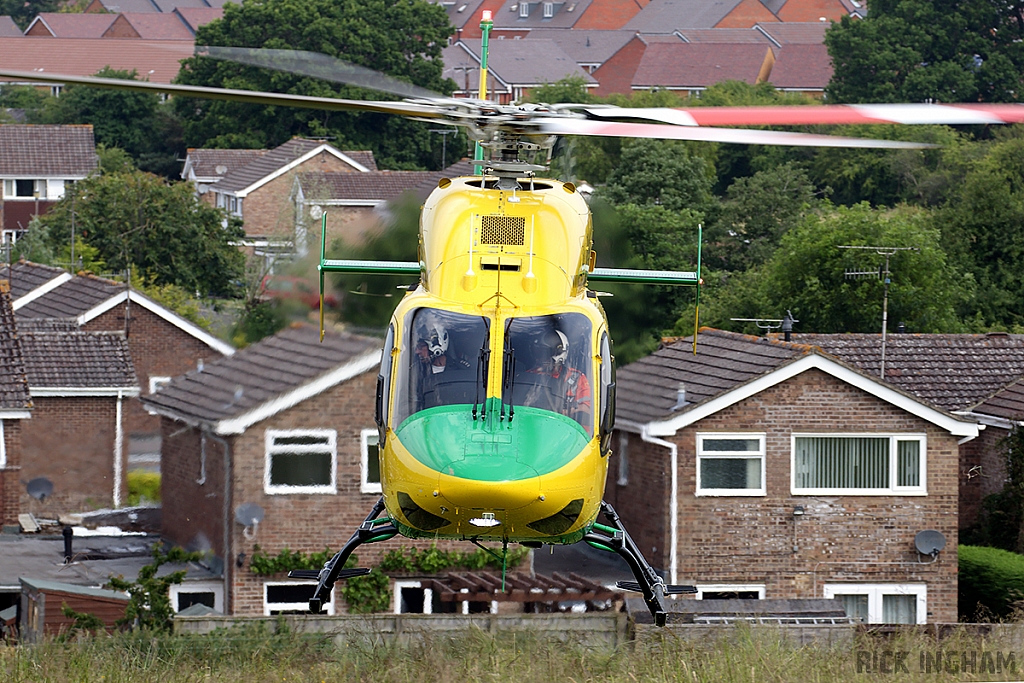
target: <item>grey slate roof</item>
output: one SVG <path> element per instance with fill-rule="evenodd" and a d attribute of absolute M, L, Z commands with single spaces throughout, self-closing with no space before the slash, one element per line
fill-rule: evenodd
<path fill-rule="evenodd" d="M 462 28 L 474 20 L 479 23 L 481 14 L 478 10 L 483 3 L 483 0 L 469 0 L 454 2 L 446 2 L 442 3 L 441 0 L 426 0 L 432 4 L 441 4 L 445 10 L 452 25 L 457 29 Z"/>
<path fill-rule="evenodd" d="M 415 189 L 425 183 L 435 184 L 442 176 L 442 172 L 424 171 L 376 171 L 365 173 L 332 173 L 316 172 L 300 173 L 297 177 L 307 201 L 344 199 L 355 200 L 387 201 L 398 197 L 407 191 Z"/>
<path fill-rule="evenodd" d="M 653 0 L 628 22 L 624 28 L 644 33 L 670 33 L 677 29 L 688 28 L 713 28 L 741 2 L 741 0 Z"/>
<path fill-rule="evenodd" d="M 0 410 L 24 410 L 30 408 L 32 403 L 29 391 L 21 343 L 15 323 L 10 293 L 5 281 L 0 279 Z"/>
<path fill-rule="evenodd" d="M 22 31 L 21 31 L 10 16 L 6 15 L 2 15 L 0 18 L 0 36 L 9 37 L 18 37 L 23 35 Z"/>
<path fill-rule="evenodd" d="M 20 308 L 17 312 L 18 319 L 33 318 L 75 318 L 90 310 L 99 304 L 124 291 L 125 285 L 91 275 L 79 275 Z"/>
<path fill-rule="evenodd" d="M 683 38 L 685 42 L 696 43 L 759 43 L 766 44 L 771 42 L 766 34 L 752 29 L 738 28 L 688 28 L 677 31 Z"/>
<path fill-rule="evenodd" d="M 494 12 L 493 20 L 495 29 L 513 29 L 552 28 L 571 29 L 590 5 L 592 0 L 553 0 L 552 5 L 552 17 L 544 17 L 544 0 L 506 0 L 501 8 Z M 526 3 L 529 7 L 529 14 L 525 18 L 520 15 L 520 8 Z"/>
<path fill-rule="evenodd" d="M 217 192 L 236 192 L 244 189 L 278 170 L 325 143 L 321 141 L 298 138 L 294 138 L 267 152 L 252 162 L 236 170 L 228 172 L 216 186 Z M 341 152 L 354 161 L 372 170 L 377 170 L 371 152 Z"/>
<path fill-rule="evenodd" d="M 598 83 L 593 77 L 579 67 L 574 59 L 551 40 L 506 40 L 490 40 L 489 46 L 488 69 L 504 82 L 520 86 L 552 83 L 569 76 L 580 76 L 589 84 Z M 445 65 L 443 76 L 452 79 L 461 86 L 465 84 L 466 78 L 462 71 L 455 71 L 456 66 L 479 66 L 480 47 L 481 40 L 462 40 L 444 49 L 441 55 Z M 470 88 L 474 89 L 478 86 L 479 74 L 469 74 Z M 465 48 L 469 49 L 473 56 L 468 55 Z"/>
<path fill-rule="evenodd" d="M 947 410 L 963 410 L 983 400 L 1024 375 L 1024 335 L 988 334 L 890 334 L 886 341 L 886 381 L 909 393 Z M 792 339 L 796 342 L 817 346 L 827 353 L 862 370 L 865 374 L 877 377 L 880 369 L 881 334 L 793 334 Z"/>
<path fill-rule="evenodd" d="M 551 40 L 579 64 L 602 64 L 633 38 L 636 32 L 624 30 L 593 30 L 575 29 L 568 31 L 561 29 L 535 29 L 529 33 L 529 40 Z"/>
<path fill-rule="evenodd" d="M 972 407 L 972 412 L 1018 421 L 1024 420 L 1024 378 L 1014 382 Z"/>
<path fill-rule="evenodd" d="M 176 378 L 155 393 L 141 397 L 147 409 L 161 414 L 202 424 L 210 424 L 241 415 L 378 349 L 381 345 L 381 340 L 328 330 L 321 344 L 318 329 L 308 324 L 286 329 L 230 356 L 205 365 L 201 371 L 197 370 Z"/>
<path fill-rule="evenodd" d="M 23 332 L 20 336 L 29 386 L 33 388 L 116 388 L 135 389 L 138 385 L 126 338 L 119 332 L 36 332 Z"/>
<path fill-rule="evenodd" d="M 24 261 L 20 261 L 13 264 L 0 266 L 0 278 L 9 282 L 12 298 L 17 299 L 40 286 L 66 272 L 61 268 Z"/>
<path fill-rule="evenodd" d="M 206 178 L 221 177 L 246 166 L 267 153 L 267 150 L 259 149 L 220 149 L 190 148 L 187 153 L 193 172 L 197 177 Z"/>
<path fill-rule="evenodd" d="M 0 177 L 60 177 L 69 178 L 84 177 L 96 169 L 98 165 L 92 125 L 38 125 L 10 124 L 0 126 Z"/>
<path fill-rule="evenodd" d="M 697 355 L 693 354 L 692 341 L 684 339 L 667 345 L 651 354 L 618 370 L 617 377 L 617 420 L 645 423 L 674 414 L 680 382 L 685 385 L 686 401 L 690 406 L 723 393 L 759 376 L 766 374 L 791 361 L 812 352 L 809 346 L 772 340 L 735 333 L 705 328 L 698 333 Z"/>

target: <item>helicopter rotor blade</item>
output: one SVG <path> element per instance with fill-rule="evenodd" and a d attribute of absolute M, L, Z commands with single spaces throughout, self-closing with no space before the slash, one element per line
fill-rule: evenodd
<path fill-rule="evenodd" d="M 574 118 L 553 118 L 535 120 L 542 132 L 551 135 L 575 135 L 686 140 L 745 144 L 896 149 L 915 149 L 938 147 L 927 143 L 859 138 L 749 129 L 740 129 L 607 121 L 598 121 Z"/>
<path fill-rule="evenodd" d="M 640 120 L 684 126 L 800 125 L 875 124 L 906 124 L 910 125 L 931 124 L 960 125 L 1024 123 L 1024 104 L 872 104 L 867 105 L 827 105 L 675 108 L 637 108 L 574 106 L 574 110 L 584 112 L 589 118 L 605 120 Z"/>
<path fill-rule="evenodd" d="M 30 83 L 71 84 L 138 92 L 161 93 L 187 97 L 236 101 L 253 104 L 320 109 L 338 111 L 358 111 L 391 114 L 429 119 L 442 118 L 441 108 L 427 103 L 397 102 L 341 99 L 253 91 L 173 84 L 153 83 L 146 81 L 74 76 L 70 75 L 15 71 L 0 69 L 0 78 L 13 79 Z"/>
<path fill-rule="evenodd" d="M 214 46 L 196 46 L 196 55 L 307 76 L 339 83 L 358 86 L 405 98 L 443 98 L 443 96 L 430 90 L 403 81 L 383 73 L 319 53 L 294 50 Z"/>

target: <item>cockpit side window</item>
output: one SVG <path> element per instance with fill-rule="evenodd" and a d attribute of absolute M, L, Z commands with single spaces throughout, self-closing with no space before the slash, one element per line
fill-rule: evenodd
<path fill-rule="evenodd" d="M 610 448 L 610 438 L 614 424 L 615 402 L 615 376 L 614 359 L 612 355 L 610 338 L 607 332 L 603 332 L 601 336 L 601 404 L 599 428 L 601 435 L 603 453 L 607 453 Z"/>
<path fill-rule="evenodd" d="M 551 411 L 570 417 L 581 425 L 589 436 L 593 434 L 594 420 L 592 382 L 591 322 L 585 315 L 578 313 L 563 313 L 552 315 L 514 318 L 507 321 L 505 343 L 506 356 L 511 355 L 513 362 L 506 362 L 503 386 L 512 390 L 510 398 L 513 409 L 528 407 Z"/>
<path fill-rule="evenodd" d="M 407 417 L 424 410 L 444 406 L 481 404 L 485 400 L 487 369 L 489 354 L 489 322 L 487 318 L 428 308 L 418 308 L 409 312 L 405 318 L 403 338 L 398 360 L 394 410 L 394 424 L 398 427 Z"/>

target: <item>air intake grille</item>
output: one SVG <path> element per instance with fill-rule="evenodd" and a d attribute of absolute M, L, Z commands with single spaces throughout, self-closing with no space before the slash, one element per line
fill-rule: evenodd
<path fill-rule="evenodd" d="M 482 217 L 481 236 L 481 244 L 520 246 L 524 245 L 525 217 L 494 215 L 486 215 Z"/>

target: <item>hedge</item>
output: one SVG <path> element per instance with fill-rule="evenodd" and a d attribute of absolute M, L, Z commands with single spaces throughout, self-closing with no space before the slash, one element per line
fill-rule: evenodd
<path fill-rule="evenodd" d="M 959 571 L 959 612 L 961 620 L 982 621 L 1007 617 L 1014 611 L 1015 603 L 1024 599 L 1024 555 L 989 547 L 960 545 L 958 549 Z"/>

